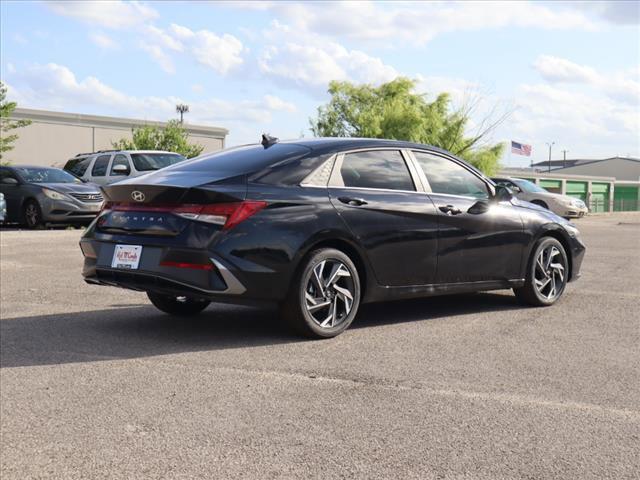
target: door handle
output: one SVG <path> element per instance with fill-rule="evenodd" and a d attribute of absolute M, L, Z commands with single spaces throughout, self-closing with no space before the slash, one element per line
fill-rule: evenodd
<path fill-rule="evenodd" d="M 359 198 L 345 197 L 339 197 L 338 200 L 343 203 L 348 205 L 355 206 L 360 206 L 365 205 L 369 202 L 367 202 L 363 199 Z"/>
<path fill-rule="evenodd" d="M 439 210 L 448 215 L 457 215 L 463 212 L 458 208 L 452 205 L 447 205 L 445 206 L 441 206 L 440 205 Z"/>

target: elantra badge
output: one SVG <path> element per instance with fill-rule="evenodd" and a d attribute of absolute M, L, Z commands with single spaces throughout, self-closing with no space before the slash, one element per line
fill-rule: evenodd
<path fill-rule="evenodd" d="M 131 194 L 132 199 L 137 202 L 142 202 L 145 200 L 145 196 L 143 192 L 139 191 L 133 191 Z"/>

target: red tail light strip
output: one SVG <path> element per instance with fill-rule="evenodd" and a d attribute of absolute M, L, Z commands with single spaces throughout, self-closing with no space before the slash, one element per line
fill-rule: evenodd
<path fill-rule="evenodd" d="M 159 204 L 143 204 L 111 202 L 105 203 L 103 210 L 122 211 L 151 212 L 156 212 L 171 213 L 195 220 L 206 221 L 207 218 L 211 219 L 222 218 L 224 222 L 223 229 L 230 229 L 258 212 L 267 206 L 267 203 L 263 201 L 248 201 L 204 205 L 198 204 L 165 205 Z M 216 220 L 209 223 L 218 223 Z"/>

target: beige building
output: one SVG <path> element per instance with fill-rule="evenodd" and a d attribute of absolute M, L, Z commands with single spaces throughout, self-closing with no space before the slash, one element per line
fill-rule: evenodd
<path fill-rule="evenodd" d="M 158 122 L 134 119 L 58 112 L 20 108 L 16 108 L 12 115 L 13 119 L 29 119 L 33 122 L 28 126 L 13 131 L 19 136 L 14 145 L 14 149 L 4 154 L 3 159 L 15 164 L 30 164 L 48 166 L 63 166 L 68 159 L 79 153 L 92 152 L 113 148 L 111 143 L 125 137 L 131 138 L 133 127 L 147 125 L 164 126 L 165 122 Z M 204 147 L 203 152 L 220 150 L 225 147 L 225 140 L 228 130 L 224 128 L 184 124 L 191 141 Z"/>

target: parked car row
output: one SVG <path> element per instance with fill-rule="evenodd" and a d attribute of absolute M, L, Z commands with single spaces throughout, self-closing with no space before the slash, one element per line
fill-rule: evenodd
<path fill-rule="evenodd" d="M 25 165 L 0 167 L 0 222 L 17 223 L 30 228 L 36 228 L 48 223 L 85 224 L 93 220 L 104 204 L 100 187 L 123 179 L 139 176 L 174 164 L 186 159 L 182 155 L 163 151 L 151 151 L 115 150 L 84 154 L 79 154 L 67 161 L 63 169 L 51 167 Z"/>

